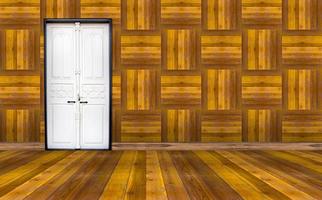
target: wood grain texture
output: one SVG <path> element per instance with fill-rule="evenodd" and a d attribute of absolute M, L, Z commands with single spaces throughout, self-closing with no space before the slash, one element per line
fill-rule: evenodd
<path fill-rule="evenodd" d="M 156 81 L 157 75 L 156 71 L 152 70 L 127 70 L 126 73 L 126 83 L 127 87 L 126 104 L 127 110 L 154 110 L 156 106 L 156 98 L 155 91 L 157 90 L 156 85 Z"/>
<path fill-rule="evenodd" d="M 285 142 L 302 142 L 317 141 L 321 141 L 322 134 L 321 130 L 322 122 L 322 114 L 319 112 L 312 112 L 314 113 L 302 114 L 294 114 L 290 113 L 283 116 L 282 123 L 282 130 L 283 134 L 282 141 Z"/>
<path fill-rule="evenodd" d="M 208 110 L 234 110 L 238 107 L 236 106 L 237 102 L 237 74 L 235 70 L 223 69 L 212 69 L 207 71 L 207 102 L 208 102 L 207 106 Z"/>
<path fill-rule="evenodd" d="M 221 65 L 223 64 L 228 65 L 237 65 L 241 64 L 242 53 L 241 40 L 241 36 L 237 35 L 235 36 L 202 36 L 201 39 L 201 43 L 202 47 L 201 52 L 201 60 L 202 64 L 203 64 L 216 65 L 214 64 Z"/>
<path fill-rule="evenodd" d="M 39 109 L 35 108 L 28 109 L 24 109 L 20 108 L 20 109 L 13 108 L 11 109 L 0 110 L 1 119 L 2 123 L 0 129 L 0 141 L 2 142 L 6 141 L 7 142 L 37 142 L 41 141 L 40 138 L 40 126 L 38 125 L 40 121 L 40 114 Z"/>
<path fill-rule="evenodd" d="M 113 75 L 112 78 L 112 101 L 113 105 L 120 105 L 121 103 L 121 76 L 119 75 Z"/>
<path fill-rule="evenodd" d="M 212 113 L 206 114 L 202 116 L 201 129 L 201 141 L 204 142 L 241 142 L 242 140 L 242 115 L 237 112 L 230 112 L 232 113 L 228 113 L 222 114 Z"/>
<path fill-rule="evenodd" d="M 287 0 L 287 29 L 290 30 L 316 30 L 318 27 L 318 1 L 316 0 Z"/>
<path fill-rule="evenodd" d="M 159 65 L 161 62 L 161 37 L 159 36 L 136 36 L 130 35 L 132 36 L 121 36 L 121 62 L 122 64 L 133 65 Z"/>
<path fill-rule="evenodd" d="M 234 0 L 207 0 L 202 2 L 204 3 L 203 7 L 203 11 L 206 15 L 205 20 L 206 20 L 205 24 L 205 28 L 208 30 L 233 30 L 237 29 L 238 23 L 237 25 L 238 19 L 238 1 Z"/>
<path fill-rule="evenodd" d="M 40 0 L 1 0 L 0 3 L 0 24 L 22 24 L 26 25 L 39 24 L 40 22 L 39 18 L 40 14 Z"/>
<path fill-rule="evenodd" d="M 186 76 L 180 75 L 182 76 L 161 76 L 161 104 L 164 105 L 174 106 L 178 107 L 190 105 L 191 106 L 196 106 L 200 105 L 201 101 L 201 76 Z"/>
<path fill-rule="evenodd" d="M 189 24 L 191 25 L 196 24 L 200 24 L 201 22 L 201 0 L 161 0 L 161 24 L 180 25 L 185 25 Z"/>
<path fill-rule="evenodd" d="M 80 13 L 82 18 L 112 18 L 114 24 L 119 24 L 121 20 L 121 0 L 94 0 L 96 1 L 90 0 L 81 0 L 80 3 L 81 8 Z"/>
<path fill-rule="evenodd" d="M 280 141 L 281 136 L 279 135 L 279 131 L 277 130 L 278 126 L 278 122 L 279 118 L 278 113 L 276 110 L 263 109 L 251 109 L 247 111 L 247 122 L 245 125 L 246 130 L 243 132 L 245 133 L 243 136 L 243 141 L 252 142 L 273 142 Z"/>
<path fill-rule="evenodd" d="M 45 6 L 45 16 L 48 18 L 76 18 L 78 13 L 77 3 L 79 3 L 78 1 L 74 0 L 42 0 Z"/>
<path fill-rule="evenodd" d="M 322 54 L 321 50 L 322 44 L 322 36 L 312 35 L 313 36 L 301 35 L 298 35 L 294 36 L 283 36 L 282 39 L 282 58 L 283 64 L 294 65 L 317 65 L 321 63 L 322 59 Z"/>
<path fill-rule="evenodd" d="M 6 71 L 34 70 L 37 66 L 38 62 L 37 61 L 37 56 L 36 51 L 39 46 L 39 41 L 37 32 L 32 29 L 8 29 L 4 30 L 0 30 L 0 43 L 2 43 L 0 51 L 0 58 L 1 70 Z"/>
<path fill-rule="evenodd" d="M 39 105 L 40 103 L 40 77 L 38 76 L 0 76 L 0 101 L 1 105 L 10 105 L 21 104 L 19 105 L 28 104 L 26 105 L 34 104 Z"/>
<path fill-rule="evenodd" d="M 156 0 L 123 0 L 123 5 L 126 9 L 125 16 L 122 23 L 123 23 L 124 29 L 129 30 L 153 30 L 157 28 L 157 7 L 158 1 Z"/>
<path fill-rule="evenodd" d="M 242 0 L 242 21 L 244 24 L 261 25 L 274 25 L 281 24 L 282 22 L 282 0 Z"/>
<path fill-rule="evenodd" d="M 319 12 L 322 8 L 322 2 L 318 0 L 0 0 L 0 120 L 1 142 L 19 142 L 44 141 L 45 128 L 44 123 L 44 41 L 43 18 L 113 18 L 112 115 L 112 142 L 171 142 L 176 143 L 215 142 L 321 142 L 321 131 L 315 116 L 322 111 L 322 49 L 322 16 Z M 295 120 L 292 125 L 287 125 L 289 116 L 302 116 L 308 121 L 303 126 Z M 258 117 L 261 112 L 264 117 Z M 186 194 L 182 191 L 180 197 Z M 167 185 L 166 190 L 172 187 Z"/>
<path fill-rule="evenodd" d="M 159 143 L 139 142 L 134 143 L 126 142 L 114 142 L 112 145 L 113 150 L 124 150 L 128 151 L 139 150 L 157 150 L 170 151 L 177 150 L 181 151 L 192 150 L 207 151 L 220 150 L 235 150 L 242 151 L 257 150 L 264 151 L 262 150 L 287 151 L 317 151 L 322 150 L 322 144 L 320 143 L 304 142 L 306 143 L 292 142 L 285 143 L 279 142 L 270 142 L 266 143 L 250 142 L 227 142 L 223 143 L 217 142 L 206 143 L 198 142 L 189 143 L 157 142 Z M 45 145 L 41 142 L 16 143 L 0 142 L 0 151 L 8 151 L 8 154 L 11 154 L 10 151 L 15 150 L 13 151 L 24 150 L 41 151 L 45 149 Z"/>
<path fill-rule="evenodd" d="M 174 29 L 170 29 L 165 32 L 167 52 L 166 59 L 167 62 L 166 67 L 167 70 L 193 70 L 197 68 L 196 60 L 197 46 L 197 34 L 195 30 L 189 29 L 179 29 L 181 30 Z"/>
<path fill-rule="evenodd" d="M 247 34 L 247 69 L 250 70 L 272 70 L 276 69 L 277 65 L 277 61 L 278 57 L 276 53 L 277 53 L 278 39 L 277 32 L 273 30 L 263 29 L 248 29 Z"/>
<path fill-rule="evenodd" d="M 199 135 L 200 137 L 199 117 L 200 113 L 198 111 L 190 109 L 169 109 L 164 113 L 165 117 L 165 119 L 162 123 L 166 124 L 165 136 L 163 141 L 170 142 L 191 142 L 198 141 L 200 140 Z"/>
<path fill-rule="evenodd" d="M 159 113 L 138 114 L 132 113 L 134 114 L 128 113 L 130 114 L 122 115 L 121 124 L 121 141 L 124 142 L 160 142 L 161 140 L 161 114 Z"/>
<path fill-rule="evenodd" d="M 273 106 L 276 105 L 280 105 L 282 101 L 282 77 L 280 76 L 243 76 L 242 79 L 242 101 L 244 104 L 262 106 L 269 105 Z"/>
<path fill-rule="evenodd" d="M 287 72 L 288 88 L 287 92 L 288 96 L 287 95 L 288 103 L 288 110 L 312 110 L 316 109 L 317 105 L 317 95 L 316 97 L 317 91 L 316 92 L 317 86 L 317 74 L 316 70 L 302 69 L 289 69 Z"/>
<path fill-rule="evenodd" d="M 39 151 L 13 150 L 0 152 L 0 164 L 4 170 L 0 170 L 0 199 L 71 199 L 132 199 L 255 199 L 318 199 L 322 196 L 321 187 L 321 151 L 275 151 L 269 150 L 227 151 L 118 151 L 108 152 L 86 151 L 57 151 L 47 152 Z"/>

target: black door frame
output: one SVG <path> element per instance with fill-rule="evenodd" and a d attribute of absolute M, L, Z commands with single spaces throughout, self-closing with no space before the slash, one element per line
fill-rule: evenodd
<path fill-rule="evenodd" d="M 105 23 L 110 25 L 109 30 L 109 49 L 110 47 L 109 56 L 109 106 L 108 104 L 109 110 L 108 114 L 109 116 L 109 148 L 107 149 L 92 149 L 95 150 L 112 150 L 112 95 L 112 79 L 113 57 L 113 40 L 112 19 L 110 18 L 60 18 L 62 19 L 54 18 L 45 18 L 44 21 L 44 75 L 43 73 L 44 79 L 44 100 L 45 134 L 45 150 L 67 150 L 67 149 L 48 149 L 47 122 L 47 75 L 47 60 L 46 56 L 47 46 L 47 35 L 46 30 L 47 24 L 52 23 L 74 23 L 78 22 L 83 23 Z M 73 149 L 69 149 L 68 150 L 72 150 Z"/>

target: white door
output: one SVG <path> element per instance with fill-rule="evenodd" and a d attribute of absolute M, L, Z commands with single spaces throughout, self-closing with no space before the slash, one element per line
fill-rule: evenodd
<path fill-rule="evenodd" d="M 106 148 L 108 145 L 108 134 L 109 120 L 108 116 L 109 94 L 109 54 L 108 43 L 109 41 L 107 37 L 108 33 L 108 27 L 101 24 L 83 24 L 81 27 L 81 50 L 80 57 L 81 61 L 80 86 L 80 110 L 81 114 L 80 143 L 81 148 L 88 149 L 86 148 L 93 149 Z"/>
<path fill-rule="evenodd" d="M 109 96 L 110 94 L 109 75 L 109 24 L 95 24 L 65 23 L 63 24 L 51 23 L 46 26 L 47 35 L 46 40 L 46 71 L 47 127 L 47 148 L 52 149 L 105 149 L 109 148 Z"/>

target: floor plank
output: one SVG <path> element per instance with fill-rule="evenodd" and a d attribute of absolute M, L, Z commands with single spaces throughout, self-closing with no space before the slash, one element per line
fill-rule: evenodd
<path fill-rule="evenodd" d="M 264 170 L 262 166 L 255 165 L 251 163 L 246 161 L 237 154 L 232 153 L 230 152 L 224 151 L 220 153 L 222 155 L 236 164 L 240 166 L 246 170 L 249 171 L 255 176 L 259 178 L 268 184 L 276 189 L 280 190 L 280 191 L 291 199 L 307 199 L 307 200 L 311 199 L 313 200 L 314 198 L 291 185 L 286 182 L 282 179 L 277 178 L 271 174 Z"/>
<path fill-rule="evenodd" d="M 124 199 L 124 198 L 126 191 L 130 174 L 133 164 L 136 153 L 135 151 L 127 151 L 123 153 L 123 154 L 119 161 L 119 162 L 114 171 L 105 188 L 100 198 L 102 200 L 115 200 Z"/>
<path fill-rule="evenodd" d="M 9 199 L 31 199 L 88 199 L 92 200 L 101 199 L 168 199 L 172 200 L 199 199 L 264 199 L 319 199 L 322 195 L 322 156 L 321 151 L 311 151 L 293 150 L 287 151 L 255 150 L 181 151 L 73 151 L 53 151 L 9 150 L 0 152 L 0 200 Z"/>

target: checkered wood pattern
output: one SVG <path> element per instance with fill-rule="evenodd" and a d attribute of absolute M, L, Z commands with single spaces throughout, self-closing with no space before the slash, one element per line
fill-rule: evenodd
<path fill-rule="evenodd" d="M 279 112 L 273 109 L 247 109 L 249 110 L 245 111 L 245 115 L 243 116 L 246 123 L 244 125 L 244 131 L 243 140 L 249 142 L 276 142 L 281 140 L 279 133 L 278 135 L 279 129 L 278 131 L 279 125 L 277 124 L 280 120 L 279 116 Z"/>
<path fill-rule="evenodd" d="M 316 0 L 71 0 L 0 0 L 0 141 L 11 142 L 20 142 L 43 141 L 44 135 L 43 87 L 44 57 L 44 48 L 42 20 L 46 18 L 113 18 L 113 57 L 112 92 L 113 108 L 112 113 L 113 141 L 120 142 L 322 142 L 322 52 L 322 11 L 322 1 Z"/>
<path fill-rule="evenodd" d="M 195 133 L 200 133 L 200 113 L 198 110 L 194 109 L 169 109 L 164 111 L 163 115 L 163 119 L 162 123 L 164 127 L 163 132 L 164 132 L 163 137 L 163 141 L 170 142 L 195 142 L 200 140 L 200 135 Z"/>

